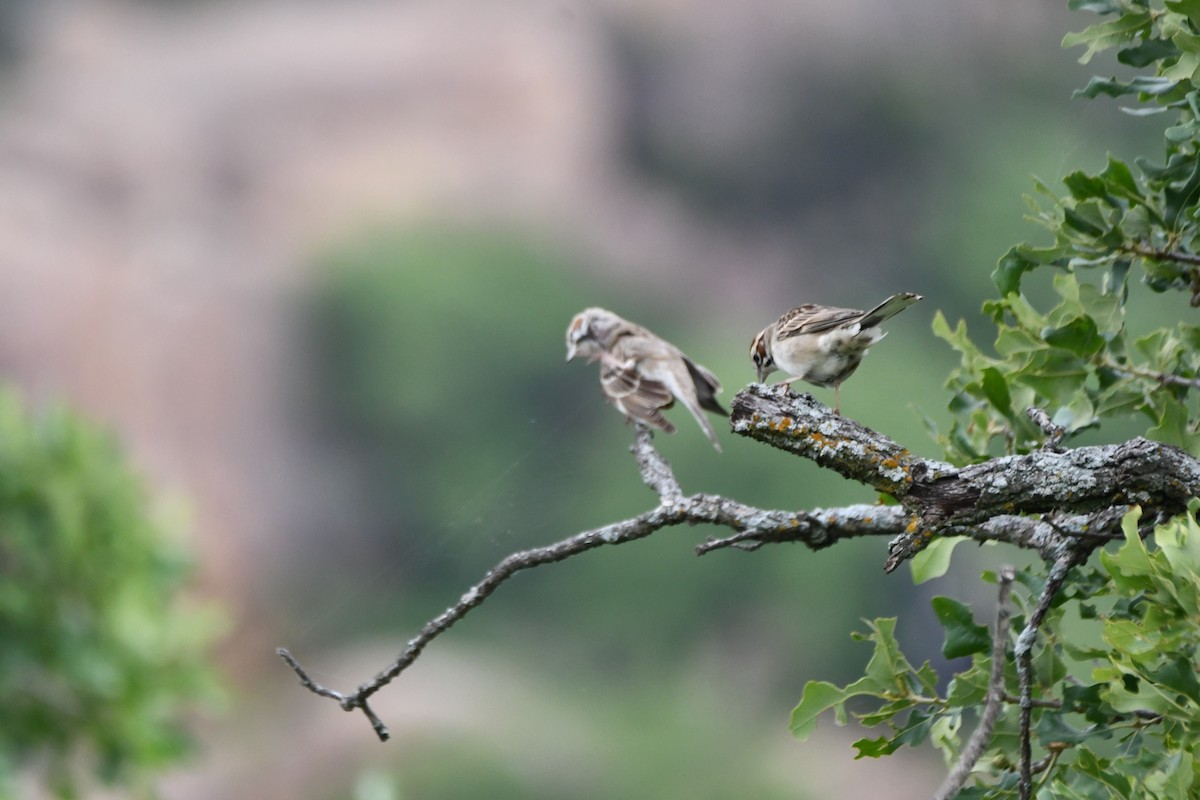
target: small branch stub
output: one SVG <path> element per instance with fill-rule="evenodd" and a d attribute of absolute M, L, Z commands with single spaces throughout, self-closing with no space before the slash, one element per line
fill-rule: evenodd
<path fill-rule="evenodd" d="M 1029 407 L 1026 412 L 1027 417 L 1045 433 L 1047 437 L 1042 449 L 1060 453 L 1064 451 L 1061 445 L 1067 430 L 1061 426 L 1054 424 L 1046 411 L 1036 407 Z"/>

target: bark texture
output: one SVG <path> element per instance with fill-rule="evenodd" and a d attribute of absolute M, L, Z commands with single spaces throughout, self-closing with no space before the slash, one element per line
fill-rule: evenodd
<path fill-rule="evenodd" d="M 913 519 L 912 528 L 891 543 L 885 567 L 889 572 L 939 534 L 969 535 L 979 539 L 983 530 L 1019 546 L 1035 548 L 1051 561 L 1057 558 L 1057 549 L 1068 539 L 1104 540 L 1116 532 L 1122 515 L 1133 505 L 1141 505 L 1150 520 L 1184 511 L 1188 499 L 1200 493 L 1200 463 L 1176 447 L 1138 437 L 1120 444 L 1061 450 L 1052 435 L 1051 446 L 1025 455 L 1006 456 L 959 468 L 941 461 L 917 457 L 891 438 L 837 415 L 807 394 L 793 395 L 783 388 L 753 384 L 734 398 L 731 423 L 735 432 L 801 456 L 896 498 Z"/>

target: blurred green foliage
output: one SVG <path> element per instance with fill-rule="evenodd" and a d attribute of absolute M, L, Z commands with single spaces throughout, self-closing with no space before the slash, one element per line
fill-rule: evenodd
<path fill-rule="evenodd" d="M 218 623 L 211 610 L 197 607 L 181 593 L 189 571 L 189 558 L 183 546 L 151 512 L 141 482 L 129 469 L 110 435 L 62 408 L 33 417 L 12 391 L 0 391 L 0 708 L 0 796 L 6 796 L 18 775 L 36 775 L 60 797 L 79 796 L 97 781 L 150 790 L 154 775 L 186 754 L 190 740 L 185 726 L 201 702 L 216 698 L 216 682 L 207 654 Z"/>

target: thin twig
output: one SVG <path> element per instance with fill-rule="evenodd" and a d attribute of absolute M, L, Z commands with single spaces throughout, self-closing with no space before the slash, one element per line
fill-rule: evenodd
<path fill-rule="evenodd" d="M 1004 675 L 1010 620 L 1009 600 L 1015 573 L 1013 566 L 1003 566 L 998 573 L 999 585 L 996 621 L 993 639 L 991 670 L 985 706 L 978 725 L 954 766 L 934 796 L 934 800 L 949 800 L 958 794 L 989 742 L 1005 696 Z"/>
<path fill-rule="evenodd" d="M 276 652 L 294 671 L 300 679 L 301 684 L 316 694 L 336 700 L 345 711 L 352 711 L 356 708 L 361 709 L 369 721 L 381 741 L 387 741 L 390 737 L 390 732 L 388 728 L 369 706 L 366 697 L 357 694 L 348 696 L 342 693 L 328 688 L 314 681 L 286 648 L 277 648 Z"/>
<path fill-rule="evenodd" d="M 1180 251 L 1157 248 L 1145 243 L 1138 242 L 1124 247 L 1127 252 L 1158 261 L 1168 261 L 1195 266 L 1200 266 L 1200 255 Z"/>
<path fill-rule="evenodd" d="M 1200 389 L 1200 378 L 1190 378 L 1172 373 L 1156 371 L 1135 366 L 1118 364 L 1110 359 L 1105 358 L 1100 362 L 1103 366 L 1128 378 L 1139 378 L 1153 381 L 1163 386 L 1174 385 L 1194 389 Z"/>
<path fill-rule="evenodd" d="M 1058 758 L 1063 750 L 1055 748 L 1043 758 L 1031 765 L 1031 774 L 1039 774 L 1049 769 Z"/>
<path fill-rule="evenodd" d="M 1031 703 L 1032 707 L 1038 708 L 1061 709 L 1063 706 L 1062 701 L 1055 699 L 1044 699 L 1032 698 Z M 1019 697 L 1006 693 L 1004 697 L 1005 702 L 1011 704 L 1018 704 L 1022 701 Z"/>
<path fill-rule="evenodd" d="M 276 653 L 295 671 L 303 686 L 316 694 L 336 700 L 340 703 L 346 701 L 346 695 L 326 687 L 314 681 L 300 665 L 288 649 L 280 647 L 276 649 Z"/>
<path fill-rule="evenodd" d="M 631 519 L 579 534 L 552 545 L 510 554 L 485 575 L 483 579 L 466 591 L 456 603 L 423 626 L 418 635 L 411 639 L 392 663 L 370 681 L 361 685 L 354 694 L 346 695 L 323 687 L 307 678 L 294 658 L 282 648 L 277 652 L 299 675 L 304 686 L 317 694 L 337 700 L 346 711 L 360 706 L 366 711 L 365 700 L 392 681 L 416 661 L 426 646 L 483 602 L 501 585 L 520 571 L 559 561 L 600 546 L 624 543 L 646 537 L 669 524 L 677 524 L 682 518 L 661 506 L 649 512 Z"/>
<path fill-rule="evenodd" d="M 1148 376 L 1164 385 L 1170 385 L 1181 386 L 1189 388 L 1200 388 L 1200 378 L 1189 378 L 1170 373 L 1154 373 Z"/>
<path fill-rule="evenodd" d="M 659 496 L 663 505 L 673 505 L 681 499 L 682 491 L 670 465 L 653 446 L 653 434 L 647 426 L 638 422 L 635 443 L 630 449 L 634 454 L 644 483 Z"/>
<path fill-rule="evenodd" d="M 1020 696 L 1020 770 L 1019 793 L 1020 800 L 1029 800 L 1032 789 L 1032 751 L 1030 737 L 1031 714 L 1033 706 L 1032 691 L 1032 652 L 1039 628 L 1054 598 L 1061 588 L 1070 569 L 1085 558 L 1090 549 L 1065 548 L 1052 565 L 1038 601 L 1016 643 L 1015 650 Z"/>

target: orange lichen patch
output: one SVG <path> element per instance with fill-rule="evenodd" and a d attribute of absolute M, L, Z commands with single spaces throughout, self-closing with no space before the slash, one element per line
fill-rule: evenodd
<path fill-rule="evenodd" d="M 862 522 L 866 525 L 870 525 L 873 524 L 873 517 L 864 517 Z"/>
<path fill-rule="evenodd" d="M 887 458 L 883 460 L 882 465 L 886 468 L 893 469 L 899 466 L 899 462 L 894 458 Z"/>
<path fill-rule="evenodd" d="M 793 422 L 792 418 L 784 417 L 779 421 L 778 428 L 781 431 L 786 431 L 792 426 Z"/>
<path fill-rule="evenodd" d="M 819 432 L 811 432 L 810 438 L 819 444 L 824 444 L 825 436 Z"/>
<path fill-rule="evenodd" d="M 918 522 L 917 517 L 913 517 L 910 521 L 906 527 L 906 532 L 911 534 L 916 531 L 918 526 Z"/>

